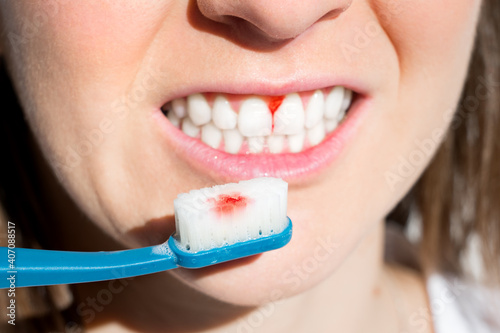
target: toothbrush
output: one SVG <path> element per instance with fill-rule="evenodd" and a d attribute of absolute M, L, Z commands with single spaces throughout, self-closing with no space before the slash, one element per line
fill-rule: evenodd
<path fill-rule="evenodd" d="M 39 286 L 100 281 L 144 275 L 180 267 L 191 268 L 200 268 L 280 248 L 290 241 L 292 234 L 292 221 L 286 216 L 288 184 L 279 178 L 264 177 L 191 191 L 180 195 L 174 201 L 176 231 L 164 244 L 142 248 L 109 252 L 76 252 L 0 247 L 0 288 Z"/>

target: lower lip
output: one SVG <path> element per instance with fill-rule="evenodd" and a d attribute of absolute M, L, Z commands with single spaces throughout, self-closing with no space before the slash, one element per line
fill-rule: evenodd
<path fill-rule="evenodd" d="M 299 153 L 267 154 L 231 154 L 211 148 L 199 140 L 191 138 L 172 125 L 159 109 L 154 112 L 153 116 L 160 126 L 168 145 L 178 154 L 179 158 L 185 161 L 199 172 L 225 182 L 231 182 L 265 176 L 281 178 L 288 182 L 303 182 L 321 173 L 325 168 L 333 163 L 355 135 L 370 104 L 370 97 L 357 95 L 343 122 L 320 143 Z"/>

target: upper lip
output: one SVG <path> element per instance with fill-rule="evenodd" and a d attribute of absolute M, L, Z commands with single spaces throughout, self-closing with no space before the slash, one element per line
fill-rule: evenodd
<path fill-rule="evenodd" d="M 182 98 L 197 93 L 212 93 L 244 95 L 279 96 L 297 92 L 309 91 L 336 86 L 342 86 L 353 91 L 355 93 L 362 96 L 367 96 L 369 91 L 367 84 L 360 80 L 351 77 L 343 76 L 334 77 L 324 73 L 317 76 L 311 76 L 307 78 L 298 76 L 291 78 L 276 80 L 271 80 L 262 78 L 255 80 L 239 80 L 221 81 L 213 80 L 206 82 L 193 83 L 186 87 L 178 89 L 167 96 L 159 103 L 158 109 L 168 102 L 178 98 Z"/>

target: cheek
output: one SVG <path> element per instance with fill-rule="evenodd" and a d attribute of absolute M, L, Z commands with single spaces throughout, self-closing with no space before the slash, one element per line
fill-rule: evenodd
<path fill-rule="evenodd" d="M 79 129 L 91 130 L 106 111 L 103 107 L 99 109 L 95 105 L 108 106 L 132 84 L 132 79 L 136 73 L 156 31 L 163 22 L 163 17 L 173 1 L 116 1 L 94 2 L 82 6 L 74 2 L 65 0 L 33 2 L 29 1 L 21 1 L 2 3 L 2 20 L 7 32 L 5 42 L 6 54 L 16 76 L 20 97 L 34 131 L 45 141 L 45 146 L 51 147 L 58 141 L 58 137 L 73 138 Z M 66 131 L 56 125 L 65 124 Z"/>
<path fill-rule="evenodd" d="M 471 53 L 481 0 L 466 0 L 456 1 L 404 0 L 402 1 L 377 2 L 376 8 L 382 27 L 389 37 L 398 58 L 400 71 L 398 109 L 391 115 L 394 133 L 398 133 L 402 122 L 410 124 L 406 136 L 421 137 L 430 137 L 432 132 L 437 129 L 444 131 L 457 104 L 467 72 L 467 66 Z"/>
<path fill-rule="evenodd" d="M 59 104 L 82 91 L 82 87 L 87 88 L 99 81 L 106 85 L 106 94 L 110 95 L 127 87 L 147 56 L 156 32 L 167 22 L 175 21 L 165 19 L 175 1 L 116 1 L 94 2 L 82 6 L 74 2 L 65 0 L 36 2 L 24 1 L 2 3 L 1 11 L 4 28 L 8 32 L 4 41 L 10 61 L 14 64 L 23 86 L 20 90 L 25 91 L 33 105 L 27 109 L 43 109 L 42 105 L 43 101 L 55 101 Z M 46 84 L 35 87 L 34 82 L 45 82 Z M 92 94 L 94 99 L 99 98 L 99 94 Z"/>
<path fill-rule="evenodd" d="M 144 114 L 135 114 L 131 108 L 123 107 L 122 98 L 135 90 L 135 80 L 143 77 L 138 72 L 147 56 L 155 34 L 165 23 L 176 24 L 175 20 L 166 20 L 167 13 L 176 1 L 113 1 L 93 2 L 83 6 L 72 1 L 56 0 L 52 1 L 21 1 L 2 3 L 2 20 L 7 32 L 8 59 L 13 68 L 21 100 L 31 126 L 37 136 L 45 155 L 49 160 L 57 173 L 61 172 L 66 187 L 73 197 L 94 220 L 105 221 L 100 207 L 104 205 L 118 207 L 121 200 L 132 203 L 129 207 L 138 200 L 136 196 L 131 198 L 123 191 L 110 194 L 98 187 L 114 188 L 110 182 L 117 180 L 124 184 L 123 178 L 139 172 L 138 163 L 143 156 L 157 153 L 150 150 L 138 149 L 138 144 L 126 129 L 137 128 L 135 135 L 148 139 L 151 133 L 140 132 L 144 127 L 138 125 L 137 118 L 145 118 Z M 111 163 L 118 164 L 126 166 L 126 171 L 119 169 L 110 177 L 105 175 Z M 119 156 L 125 149 L 129 151 L 134 149 L 143 153 L 127 160 Z M 96 175 L 103 175 L 97 180 L 91 178 Z M 133 216 L 129 210 L 123 215 Z M 155 178 L 148 173 L 149 179 Z"/>
<path fill-rule="evenodd" d="M 40 29 L 40 34 L 57 43 L 52 43 L 51 55 L 56 57 L 64 68 L 74 69 L 74 74 L 78 75 L 79 79 L 93 81 L 100 79 L 106 80 L 107 75 L 117 79 L 117 72 L 121 73 L 121 78 L 126 78 L 137 71 L 140 64 L 139 60 L 143 59 L 155 34 L 164 22 L 165 14 L 169 11 L 174 1 L 119 1 L 96 2 L 82 6 L 76 2 L 65 1 Z M 40 2 L 32 8 L 32 12 L 42 11 L 50 12 L 50 3 Z M 78 70 L 85 67 L 84 71 Z"/>
<path fill-rule="evenodd" d="M 425 168 L 439 146 L 448 126 L 459 99 L 467 72 L 480 5 L 480 1 L 419 1 L 407 0 L 399 2 L 391 8 L 381 6 L 377 7 L 383 28 L 389 38 L 398 58 L 400 71 L 397 98 L 389 103 L 385 117 L 377 119 L 378 125 L 372 127 L 377 129 L 372 135 L 379 138 L 379 146 L 384 148 L 379 157 L 380 180 L 385 189 L 390 189 L 387 196 L 392 198 L 393 204 L 397 203 L 397 199 L 404 195 Z"/>
<path fill-rule="evenodd" d="M 468 48 L 475 31 L 475 26 L 481 2 L 480 0 L 462 0 L 458 1 L 446 0 L 441 1 L 421 0 L 405 0 L 401 1 L 390 1 L 384 5 L 380 4 L 376 6 L 378 11 L 377 15 L 381 18 L 381 24 L 389 36 L 400 58 L 400 64 L 403 72 L 407 67 L 424 66 L 439 70 L 443 62 L 447 64 L 458 58 L 467 57 L 467 52 L 463 52 Z"/>

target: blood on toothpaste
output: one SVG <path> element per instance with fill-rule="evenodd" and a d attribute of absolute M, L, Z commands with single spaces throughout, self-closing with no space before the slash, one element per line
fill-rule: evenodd
<path fill-rule="evenodd" d="M 209 202 L 213 204 L 212 210 L 220 214 L 228 214 L 240 209 L 246 207 L 249 202 L 249 198 L 244 196 L 239 193 L 232 193 L 230 194 L 221 194 L 214 198 L 209 198 Z"/>

